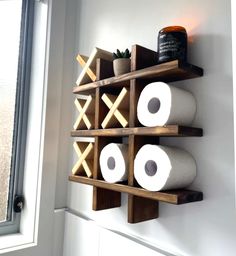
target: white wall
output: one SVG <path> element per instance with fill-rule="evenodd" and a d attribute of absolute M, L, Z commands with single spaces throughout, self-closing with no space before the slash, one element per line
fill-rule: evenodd
<path fill-rule="evenodd" d="M 78 0 L 77 51 L 86 55 L 96 46 L 112 51 L 118 48 L 124 49 L 134 44 L 139 44 L 156 51 L 157 34 L 160 29 L 168 25 L 178 24 L 186 27 L 190 38 L 189 53 L 189 62 L 204 68 L 205 72 L 204 77 L 173 84 L 193 92 L 197 100 L 198 109 L 194 125 L 204 129 L 204 138 L 192 138 L 162 139 L 163 144 L 175 145 L 185 149 L 192 153 L 198 164 L 198 176 L 191 188 L 204 192 L 204 201 L 180 206 L 176 206 L 160 203 L 160 218 L 138 224 L 127 224 L 127 196 L 122 194 L 122 204 L 121 208 L 96 212 L 92 212 L 92 189 L 88 186 L 69 182 L 68 199 L 68 207 L 74 211 L 96 221 L 99 225 L 146 240 L 157 247 L 165 248 L 167 252 L 175 252 L 176 255 L 207 256 L 235 255 L 236 247 L 235 240 L 236 236 L 234 160 L 233 135 L 233 102 L 231 32 L 231 20 L 230 0 L 182 0 L 176 1 L 154 0 L 129 0 L 112 1 L 102 0 Z M 71 236 L 76 235 L 81 227 L 74 227 Z M 67 220 L 66 229 L 70 231 L 71 222 Z M 67 246 L 67 236 L 66 232 L 65 247 Z M 66 252 L 63 256 L 70 256 Z M 71 155 L 73 150 L 71 145 Z"/>

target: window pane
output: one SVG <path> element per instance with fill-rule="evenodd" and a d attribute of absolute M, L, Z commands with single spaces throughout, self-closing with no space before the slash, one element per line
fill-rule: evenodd
<path fill-rule="evenodd" d="M 0 33 L 1 37 L 0 42 L 0 222 L 5 221 L 7 217 L 9 188 L 9 183 L 11 172 L 11 164 L 14 122 L 15 104 L 15 100 L 17 81 L 17 71 L 19 51 L 20 34 L 21 12 L 22 0 L 0 0 Z"/>

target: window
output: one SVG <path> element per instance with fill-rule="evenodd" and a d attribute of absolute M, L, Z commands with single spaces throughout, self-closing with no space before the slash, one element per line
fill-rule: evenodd
<path fill-rule="evenodd" d="M 18 230 L 16 223 L 19 216 L 15 215 L 13 211 L 13 202 L 16 195 L 22 193 L 22 186 L 24 163 L 24 157 L 27 126 L 27 115 L 28 109 L 29 87 L 31 52 L 32 30 L 33 22 L 33 1 L 29 0 L 0 0 L 0 30 L 1 34 L 0 47 L 0 226 L 12 226 L 7 229 L 7 233 Z"/>

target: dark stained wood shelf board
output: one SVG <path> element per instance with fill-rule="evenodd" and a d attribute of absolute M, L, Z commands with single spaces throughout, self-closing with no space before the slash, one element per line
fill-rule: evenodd
<path fill-rule="evenodd" d="M 203 200 L 203 193 L 201 192 L 186 190 L 176 190 L 157 192 L 153 192 L 140 188 L 128 186 L 129 185 L 115 184 L 107 183 L 106 181 L 93 179 L 81 176 L 77 176 L 71 175 L 73 176 L 69 176 L 69 180 L 71 181 L 80 183 L 90 185 L 101 188 L 114 191 L 127 193 L 136 196 L 164 202 L 174 204 L 176 205 L 199 201 Z"/>
<path fill-rule="evenodd" d="M 102 80 L 87 84 L 74 87 L 73 93 L 80 93 L 80 92 L 94 89 L 98 87 L 106 86 L 110 85 L 123 86 L 123 87 L 129 85 L 129 81 L 132 79 L 136 79 L 140 78 L 151 82 L 154 81 L 172 82 L 176 81 L 189 79 L 198 77 L 203 76 L 203 69 L 188 63 L 183 63 L 177 60 L 153 66 L 138 70 L 118 76 L 107 78 Z"/>
<path fill-rule="evenodd" d="M 124 128 L 116 128 L 106 129 L 84 130 L 75 130 L 71 131 L 71 136 L 74 137 L 79 137 L 102 136 L 106 137 L 113 136 L 127 136 L 131 135 L 150 136 L 172 137 L 179 137 L 194 136 L 199 137 L 203 136 L 203 130 L 200 128 L 188 127 L 184 126 L 172 125 L 167 125 L 169 126 L 159 127 L 146 127 Z"/>

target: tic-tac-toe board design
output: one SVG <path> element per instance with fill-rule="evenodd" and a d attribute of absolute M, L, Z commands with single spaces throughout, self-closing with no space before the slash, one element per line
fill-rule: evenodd
<path fill-rule="evenodd" d="M 81 130 L 77 124 L 71 132 L 71 137 L 94 137 L 96 142 L 92 145 L 93 149 L 88 155 L 88 146 L 83 148 L 86 152 L 82 153 L 82 148 L 79 141 L 75 143 L 81 149 L 78 155 L 82 155 L 82 162 L 85 161 L 87 156 L 91 157 L 93 151 L 93 161 L 90 160 L 92 172 L 89 177 L 85 167 L 81 172 L 82 163 L 79 170 L 69 177 L 70 181 L 91 185 L 93 186 L 93 210 L 99 210 L 112 208 L 121 206 L 121 192 L 128 193 L 128 223 L 135 223 L 156 218 L 158 217 L 158 203 L 159 201 L 178 205 L 202 200 L 203 196 L 202 192 L 187 190 L 186 189 L 155 192 L 148 191 L 140 187 L 137 183 L 134 177 L 134 159 L 136 154 L 141 147 L 146 144 L 159 144 L 161 137 L 183 137 L 190 136 L 199 137 L 203 135 L 202 129 L 198 128 L 175 125 L 170 125 L 162 127 L 144 127 L 138 122 L 136 110 L 138 99 L 143 88 L 149 83 L 155 81 L 171 82 L 200 77 L 203 75 L 203 70 L 196 66 L 176 60 L 166 63 L 156 65 L 156 52 L 137 45 L 132 46 L 131 61 L 131 72 L 120 76 L 114 76 L 111 61 L 101 59 L 97 59 L 96 64 L 96 81 L 86 84 L 74 87 L 73 94 L 84 94 L 88 95 L 88 99 L 94 99 L 94 115 L 90 116 L 90 122 L 95 124 L 93 128 L 86 125 Z M 112 142 L 122 143 L 124 140 L 128 144 L 129 162 L 129 173 L 127 182 L 115 184 L 110 184 L 103 180 L 99 164 L 99 159 L 100 153 L 103 147 Z M 83 117 L 77 118 L 86 123 L 84 119 L 88 115 L 86 102 L 80 107 Z M 93 113 L 90 108 L 89 113 Z"/>

